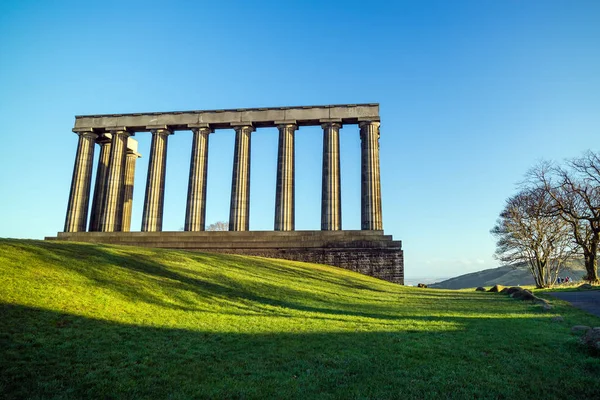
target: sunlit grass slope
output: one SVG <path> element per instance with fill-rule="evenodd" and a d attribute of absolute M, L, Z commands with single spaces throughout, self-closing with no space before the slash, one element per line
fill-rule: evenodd
<path fill-rule="evenodd" d="M 600 319 L 560 304 L 549 314 L 534 306 L 491 293 L 459 292 L 403 287 L 336 268 L 296 262 L 229 255 L 219 255 L 113 246 L 1 239 L 0 244 L 0 398 L 281 398 L 289 399 L 334 398 L 552 398 L 561 397 L 592 398 L 600 394 L 600 359 L 582 349 L 568 330 L 574 324 L 600 325 Z M 565 317 L 564 323 L 552 323 L 551 318 L 559 313 Z"/>

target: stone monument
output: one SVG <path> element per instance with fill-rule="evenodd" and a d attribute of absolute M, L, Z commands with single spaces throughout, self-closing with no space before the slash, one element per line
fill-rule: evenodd
<path fill-rule="evenodd" d="M 380 121 L 378 104 L 348 104 L 338 105 L 265 108 L 76 116 L 74 131 L 79 137 L 65 222 L 64 231 L 46 239 L 119 244 L 264 256 L 334 265 L 397 283 L 404 284 L 402 243 L 384 234 L 382 221 L 379 150 Z M 302 126 L 321 126 L 323 130 L 322 205 L 320 231 L 295 231 L 295 132 Z M 279 131 L 274 231 L 249 231 L 251 136 L 255 129 L 277 127 Z M 205 232 L 208 148 L 209 136 L 222 129 L 234 129 L 236 134 L 228 232 Z M 184 232 L 162 232 L 167 147 L 169 135 L 186 130 L 193 132 Z M 361 149 L 361 231 L 342 230 L 339 137 L 341 127 L 354 124 L 360 127 Z M 149 131 L 152 137 L 141 228 L 141 232 L 131 232 L 131 208 L 136 160 L 139 156 L 134 134 Z M 88 219 L 94 152 L 97 144 L 100 149 L 90 213 Z"/>

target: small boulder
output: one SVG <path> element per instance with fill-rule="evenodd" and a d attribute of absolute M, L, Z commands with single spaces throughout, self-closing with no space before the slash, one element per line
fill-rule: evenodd
<path fill-rule="evenodd" d="M 478 287 L 477 286 L 476 291 L 480 291 L 485 292 L 486 290 L 486 289 L 482 287 Z"/>
<path fill-rule="evenodd" d="M 582 325 L 576 325 L 571 328 L 571 332 L 574 333 L 586 332 L 587 331 L 591 329 L 591 327 Z"/>
<path fill-rule="evenodd" d="M 590 348 L 595 350 L 600 351 L 600 327 L 595 327 L 595 328 L 587 330 L 585 334 L 585 335 L 582 336 L 581 341 L 582 343 Z"/>
<path fill-rule="evenodd" d="M 503 289 L 503 293 L 510 295 L 512 295 L 514 293 L 519 292 L 523 290 L 521 287 L 509 287 L 511 288 L 506 288 L 505 292 Z"/>
<path fill-rule="evenodd" d="M 535 296 L 530 292 L 526 290 L 521 290 L 519 291 L 513 292 L 510 296 L 515 299 L 521 300 L 524 301 L 536 300 L 538 298 Z"/>
<path fill-rule="evenodd" d="M 581 285 L 577 288 L 585 290 L 593 289 L 593 286 L 591 284 L 587 283 Z"/>
<path fill-rule="evenodd" d="M 564 318 L 561 316 L 556 316 L 551 319 L 552 322 L 560 323 L 564 322 Z"/>
<path fill-rule="evenodd" d="M 422 288 L 427 288 L 427 285 L 422 283 L 418 283 L 417 287 Z"/>
<path fill-rule="evenodd" d="M 494 285 L 493 287 L 488 290 L 488 292 L 500 292 L 503 288 L 503 286 L 501 285 Z"/>

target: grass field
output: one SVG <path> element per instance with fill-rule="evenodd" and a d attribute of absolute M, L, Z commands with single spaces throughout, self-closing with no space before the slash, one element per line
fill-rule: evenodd
<path fill-rule="evenodd" d="M 311 399 L 474 398 L 597 398 L 600 391 L 600 358 L 581 347 L 569 327 L 578 324 L 600 326 L 600 319 L 560 303 L 548 313 L 531 304 L 519 302 L 498 294 L 409 288 L 331 267 L 262 258 L 82 244 L 0 239 L 0 398 L 249 398 Z M 557 324 L 550 319 L 561 314 L 566 321 Z"/>
<path fill-rule="evenodd" d="M 600 290 L 600 286 L 595 285 L 590 289 L 582 289 L 578 286 L 589 282 L 581 281 L 575 282 L 577 283 L 566 285 L 558 285 L 551 288 L 537 289 L 533 289 L 536 294 L 540 294 L 552 292 L 587 292 L 591 290 Z"/>

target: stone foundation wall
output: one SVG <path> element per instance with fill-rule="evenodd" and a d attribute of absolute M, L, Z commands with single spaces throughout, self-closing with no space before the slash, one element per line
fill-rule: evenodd
<path fill-rule="evenodd" d="M 165 248 L 231 254 L 249 255 L 331 265 L 399 284 L 404 284 L 403 252 L 400 240 L 395 242 L 391 236 L 384 235 L 382 231 L 261 231 L 217 232 L 79 232 L 71 233 L 59 232 L 57 237 L 50 237 L 46 239 Z"/>
<path fill-rule="evenodd" d="M 403 250 L 372 248 L 332 248 L 328 249 L 208 249 L 203 251 L 231 254 L 247 255 L 274 258 L 336 266 L 366 275 L 404 285 Z"/>

